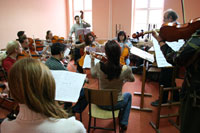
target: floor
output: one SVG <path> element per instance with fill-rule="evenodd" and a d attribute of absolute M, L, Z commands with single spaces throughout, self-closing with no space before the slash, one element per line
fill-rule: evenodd
<path fill-rule="evenodd" d="M 128 128 L 126 132 L 129 133 L 154 133 L 155 131 L 151 126 L 149 123 L 151 121 L 155 123 L 156 119 L 157 108 L 152 106 L 151 107 L 151 102 L 156 100 L 158 97 L 159 90 L 158 89 L 158 83 L 153 81 L 147 80 L 145 84 L 145 93 L 151 93 L 153 97 L 145 97 L 144 100 L 144 108 L 148 108 L 152 109 L 152 112 L 139 111 L 137 110 L 132 109 L 130 113 L 129 120 Z M 127 82 L 123 87 L 123 92 L 129 92 L 132 94 L 135 92 L 141 92 L 142 82 L 142 76 L 140 75 L 136 75 L 135 73 L 135 82 Z M 168 122 L 168 118 L 166 118 L 160 120 L 160 126 L 159 128 L 161 133 L 179 133 L 179 130 Z M 86 70 L 87 76 L 89 79 L 89 84 L 86 84 L 85 87 L 94 88 L 94 89 L 98 89 L 98 82 L 96 79 L 92 79 L 89 70 Z M 110 120 L 97 120 L 97 125 L 100 126 L 108 127 L 112 127 L 112 121 Z M 88 107 L 82 114 L 83 123 L 86 129 L 88 126 Z M 141 97 L 140 96 L 132 95 L 132 105 L 136 106 L 140 106 Z M 160 112 L 163 113 L 173 112 L 177 111 L 177 107 L 173 107 L 171 108 L 165 108 Z M 8 112 L 5 110 L 0 108 L 0 118 L 1 118 L 5 117 Z M 112 131 L 98 130 L 93 130 L 92 128 L 91 132 L 100 133 L 108 133 Z M 73 65 L 68 65 L 69 72 L 70 71 L 75 71 L 72 66 Z M 177 86 L 181 86 L 181 80 L 177 80 Z M 76 114 L 76 119 L 80 120 L 79 114 Z M 117 132 L 119 132 L 118 128 L 119 128 L 117 123 Z M 177 120 L 174 118 L 172 118 L 173 121 Z M 73 64 L 73 62 L 70 63 Z"/>

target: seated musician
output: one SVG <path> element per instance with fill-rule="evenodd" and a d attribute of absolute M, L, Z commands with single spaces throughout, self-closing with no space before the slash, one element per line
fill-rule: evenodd
<path fill-rule="evenodd" d="M 30 58 L 33 58 L 38 59 L 42 56 L 38 54 L 35 50 L 35 48 L 33 44 L 33 39 L 29 38 L 28 38 L 25 36 L 21 36 L 19 40 L 20 43 L 23 49 L 22 50 L 22 54 L 19 54 L 17 58 L 18 59 L 25 58 L 29 57 Z"/>
<path fill-rule="evenodd" d="M 52 56 L 47 60 L 45 64 L 47 65 L 49 69 L 54 70 L 66 70 L 67 72 L 67 68 L 61 63 L 61 61 L 64 57 L 64 53 L 66 49 L 66 45 L 65 45 L 61 43 L 54 43 L 51 48 L 51 50 Z M 86 107 L 88 103 L 87 102 L 85 98 L 84 91 L 84 89 L 82 89 L 80 93 L 79 101 L 76 104 L 76 105 L 71 108 L 70 108 L 72 105 L 73 104 L 69 102 L 65 102 L 64 105 L 64 109 L 68 110 L 71 113 L 82 112 Z M 73 115 L 72 113 L 71 115 Z"/>
<path fill-rule="evenodd" d="M 66 49 L 66 46 L 64 44 L 60 43 L 54 43 L 51 47 L 51 52 L 52 56 L 44 63 L 50 68 L 48 69 L 55 70 L 67 70 L 67 69 L 63 64 L 62 62 L 61 62 L 64 57 L 64 53 Z"/>
<path fill-rule="evenodd" d="M 52 42 L 53 34 L 49 29 L 46 33 L 46 40 L 49 44 L 50 43 Z"/>
<path fill-rule="evenodd" d="M 122 90 L 123 84 L 127 81 L 133 82 L 135 80 L 130 67 L 126 65 L 120 65 L 120 61 L 121 51 L 119 44 L 114 40 L 110 41 L 108 41 L 105 45 L 105 52 L 107 59 L 107 61 L 105 62 L 100 62 L 95 65 L 94 62 L 94 57 L 92 53 L 91 66 L 91 76 L 99 79 L 100 89 L 117 89 L 119 92 L 118 98 L 118 102 L 116 106 L 113 108 L 117 109 L 115 110 L 120 109 L 120 127 L 122 131 L 127 129 L 128 122 L 131 106 L 132 100 L 132 96 L 130 93 L 126 93 L 128 92 L 122 94 Z M 108 110 L 112 109 L 111 108 L 110 106 L 104 106 L 100 108 L 102 108 Z"/>
<path fill-rule="evenodd" d="M 49 29 L 46 33 L 46 38 L 45 36 L 46 40 L 44 42 L 45 47 L 46 46 L 43 50 L 44 53 L 45 51 L 45 54 L 50 55 L 51 49 L 50 48 L 52 45 L 52 41 L 53 35 L 51 31 Z"/>
<path fill-rule="evenodd" d="M 130 48 L 132 47 L 132 43 L 128 40 L 127 39 L 126 33 L 123 31 L 121 31 L 118 33 L 117 40 L 119 42 L 121 49 L 121 51 L 120 64 L 125 65 L 125 64 L 128 65 L 130 64 L 129 53 Z"/>
<path fill-rule="evenodd" d="M 40 133 L 44 132 L 59 133 L 66 132 L 85 133 L 86 131 L 83 124 L 79 121 L 75 120 L 74 116 L 69 118 L 67 113 L 59 106 L 55 100 L 55 81 L 51 73 L 47 67 L 41 62 L 37 60 L 30 58 L 24 58 L 15 63 L 11 69 L 8 78 L 8 82 L 11 94 L 14 99 L 18 102 L 20 107 L 19 109 L 19 113 L 17 116 L 16 120 L 12 120 L 6 119 L 2 122 L 1 127 L 1 133 L 14 133 L 18 132 L 31 133 Z M 21 80 L 15 80 L 19 78 Z"/>
<path fill-rule="evenodd" d="M 9 42 L 8 43 L 6 49 L 6 58 L 2 60 L 2 66 L 7 73 L 8 73 L 13 64 L 16 62 L 18 54 L 21 54 L 22 52 L 22 48 L 18 41 L 11 41 Z"/>
<path fill-rule="evenodd" d="M 80 52 L 82 49 L 82 53 L 83 51 L 81 58 L 76 62 L 78 62 L 77 65 L 77 70 L 79 73 L 83 73 L 83 68 L 82 68 L 84 63 L 84 59 L 86 55 L 86 52 L 85 47 L 97 47 L 95 46 L 100 45 L 95 41 L 95 37 L 94 36 L 91 32 L 85 35 L 85 41 L 79 44 L 71 45 L 74 47 L 80 49 Z"/>
<path fill-rule="evenodd" d="M 17 33 L 18 39 L 15 39 L 19 41 L 19 39 L 23 36 L 27 37 L 25 33 L 25 31 L 20 31 Z"/>

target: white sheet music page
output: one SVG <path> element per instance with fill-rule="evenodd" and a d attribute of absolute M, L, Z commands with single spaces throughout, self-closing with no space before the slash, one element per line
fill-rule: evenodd
<path fill-rule="evenodd" d="M 77 102 L 80 95 L 80 92 L 82 87 L 84 83 L 85 77 L 86 79 L 86 74 L 83 74 L 72 72 L 60 70 L 51 70 L 51 71 L 56 83 L 56 93 L 55 100 L 62 101 L 73 102 Z"/>
<path fill-rule="evenodd" d="M 90 55 L 87 55 L 87 53 L 84 59 L 83 68 L 91 68 L 91 59 Z M 95 64 L 99 62 L 101 60 L 99 60 L 95 58 L 94 63 L 95 61 Z"/>
<path fill-rule="evenodd" d="M 71 49 L 67 48 L 64 53 L 64 57 L 68 56 L 70 52 L 70 50 Z"/>
<path fill-rule="evenodd" d="M 85 35 L 90 32 L 91 32 L 90 29 L 84 28 L 79 28 L 76 33 L 77 33 L 78 37 L 80 35 Z"/>
<path fill-rule="evenodd" d="M 161 50 L 160 51 L 160 46 L 155 38 L 153 38 L 153 42 L 156 58 L 156 60 L 158 68 L 167 67 L 171 67 L 172 65 L 166 61 L 166 60 Z"/>
<path fill-rule="evenodd" d="M 137 56 L 142 58 L 143 59 L 144 59 L 153 63 L 154 61 L 154 55 L 149 53 L 134 46 L 133 46 L 130 51 L 131 53 Z"/>
<path fill-rule="evenodd" d="M 182 39 L 180 39 L 180 40 L 172 42 L 166 42 L 169 47 L 170 47 L 175 51 L 179 51 L 180 48 L 184 45 L 185 41 Z"/>

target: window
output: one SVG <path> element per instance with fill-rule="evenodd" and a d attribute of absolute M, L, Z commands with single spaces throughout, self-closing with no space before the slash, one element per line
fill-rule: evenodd
<path fill-rule="evenodd" d="M 132 27 L 133 27 L 131 32 L 133 33 L 137 32 L 141 32 L 141 30 L 148 31 L 149 28 L 148 28 L 150 24 L 150 29 L 154 28 L 152 27 L 159 28 L 161 26 L 163 18 L 163 12 L 164 0 L 133 0 L 133 20 Z"/>
<path fill-rule="evenodd" d="M 80 11 L 83 11 L 84 13 L 84 20 L 89 23 L 91 24 L 91 29 L 92 27 L 92 0 L 69 0 L 70 16 L 70 26 L 71 28 L 74 23 L 75 23 L 74 18 L 74 16 L 78 15 L 79 16 L 81 15 Z"/>

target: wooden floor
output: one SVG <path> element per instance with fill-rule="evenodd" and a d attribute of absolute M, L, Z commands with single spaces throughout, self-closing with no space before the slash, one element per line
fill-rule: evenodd
<path fill-rule="evenodd" d="M 145 97 L 144 100 L 144 107 L 150 108 L 154 111 L 150 112 L 147 112 L 134 110 L 132 109 L 130 113 L 128 128 L 126 132 L 129 133 L 155 133 L 155 131 L 151 126 L 149 123 L 151 121 L 155 122 L 156 121 L 156 117 L 157 109 L 156 107 L 151 106 L 151 102 L 156 100 L 157 98 L 158 100 L 158 83 L 156 82 L 151 81 L 147 80 L 145 86 L 145 92 L 153 94 L 152 95 L 152 97 Z M 136 80 L 134 81 L 136 82 L 127 82 L 123 87 L 123 92 L 129 92 L 132 94 L 135 92 L 140 92 L 141 90 L 142 82 L 141 75 L 134 75 Z M 168 122 L 168 119 L 161 119 L 160 124 L 160 128 L 159 128 L 161 133 L 179 133 L 179 131 L 173 126 Z M 86 84 L 85 87 L 94 88 L 94 89 L 98 89 L 98 82 L 96 79 L 92 79 L 89 70 L 86 70 L 87 76 L 89 79 L 89 84 Z M 97 120 L 97 125 L 107 127 L 112 127 L 112 121 L 110 120 Z M 82 114 L 83 123 L 85 127 L 86 129 L 88 125 L 88 107 L 87 107 Z M 132 95 L 132 105 L 137 106 L 141 105 L 140 104 L 140 96 Z M 160 113 L 172 112 L 177 111 L 177 108 L 172 107 L 174 108 L 168 109 L 170 108 L 166 108 Z M 6 116 L 7 112 L 6 110 L 0 109 L 0 118 L 2 118 Z M 91 132 L 100 133 L 106 133 L 111 131 L 99 130 L 91 130 Z M 68 67 L 69 71 L 74 71 L 70 65 Z M 181 81 L 177 81 L 177 86 L 181 86 Z M 79 114 L 76 114 L 76 119 L 80 120 L 79 119 Z M 117 132 L 119 132 L 118 128 L 119 128 L 117 124 Z M 174 118 L 172 118 L 173 121 L 177 120 Z"/>

